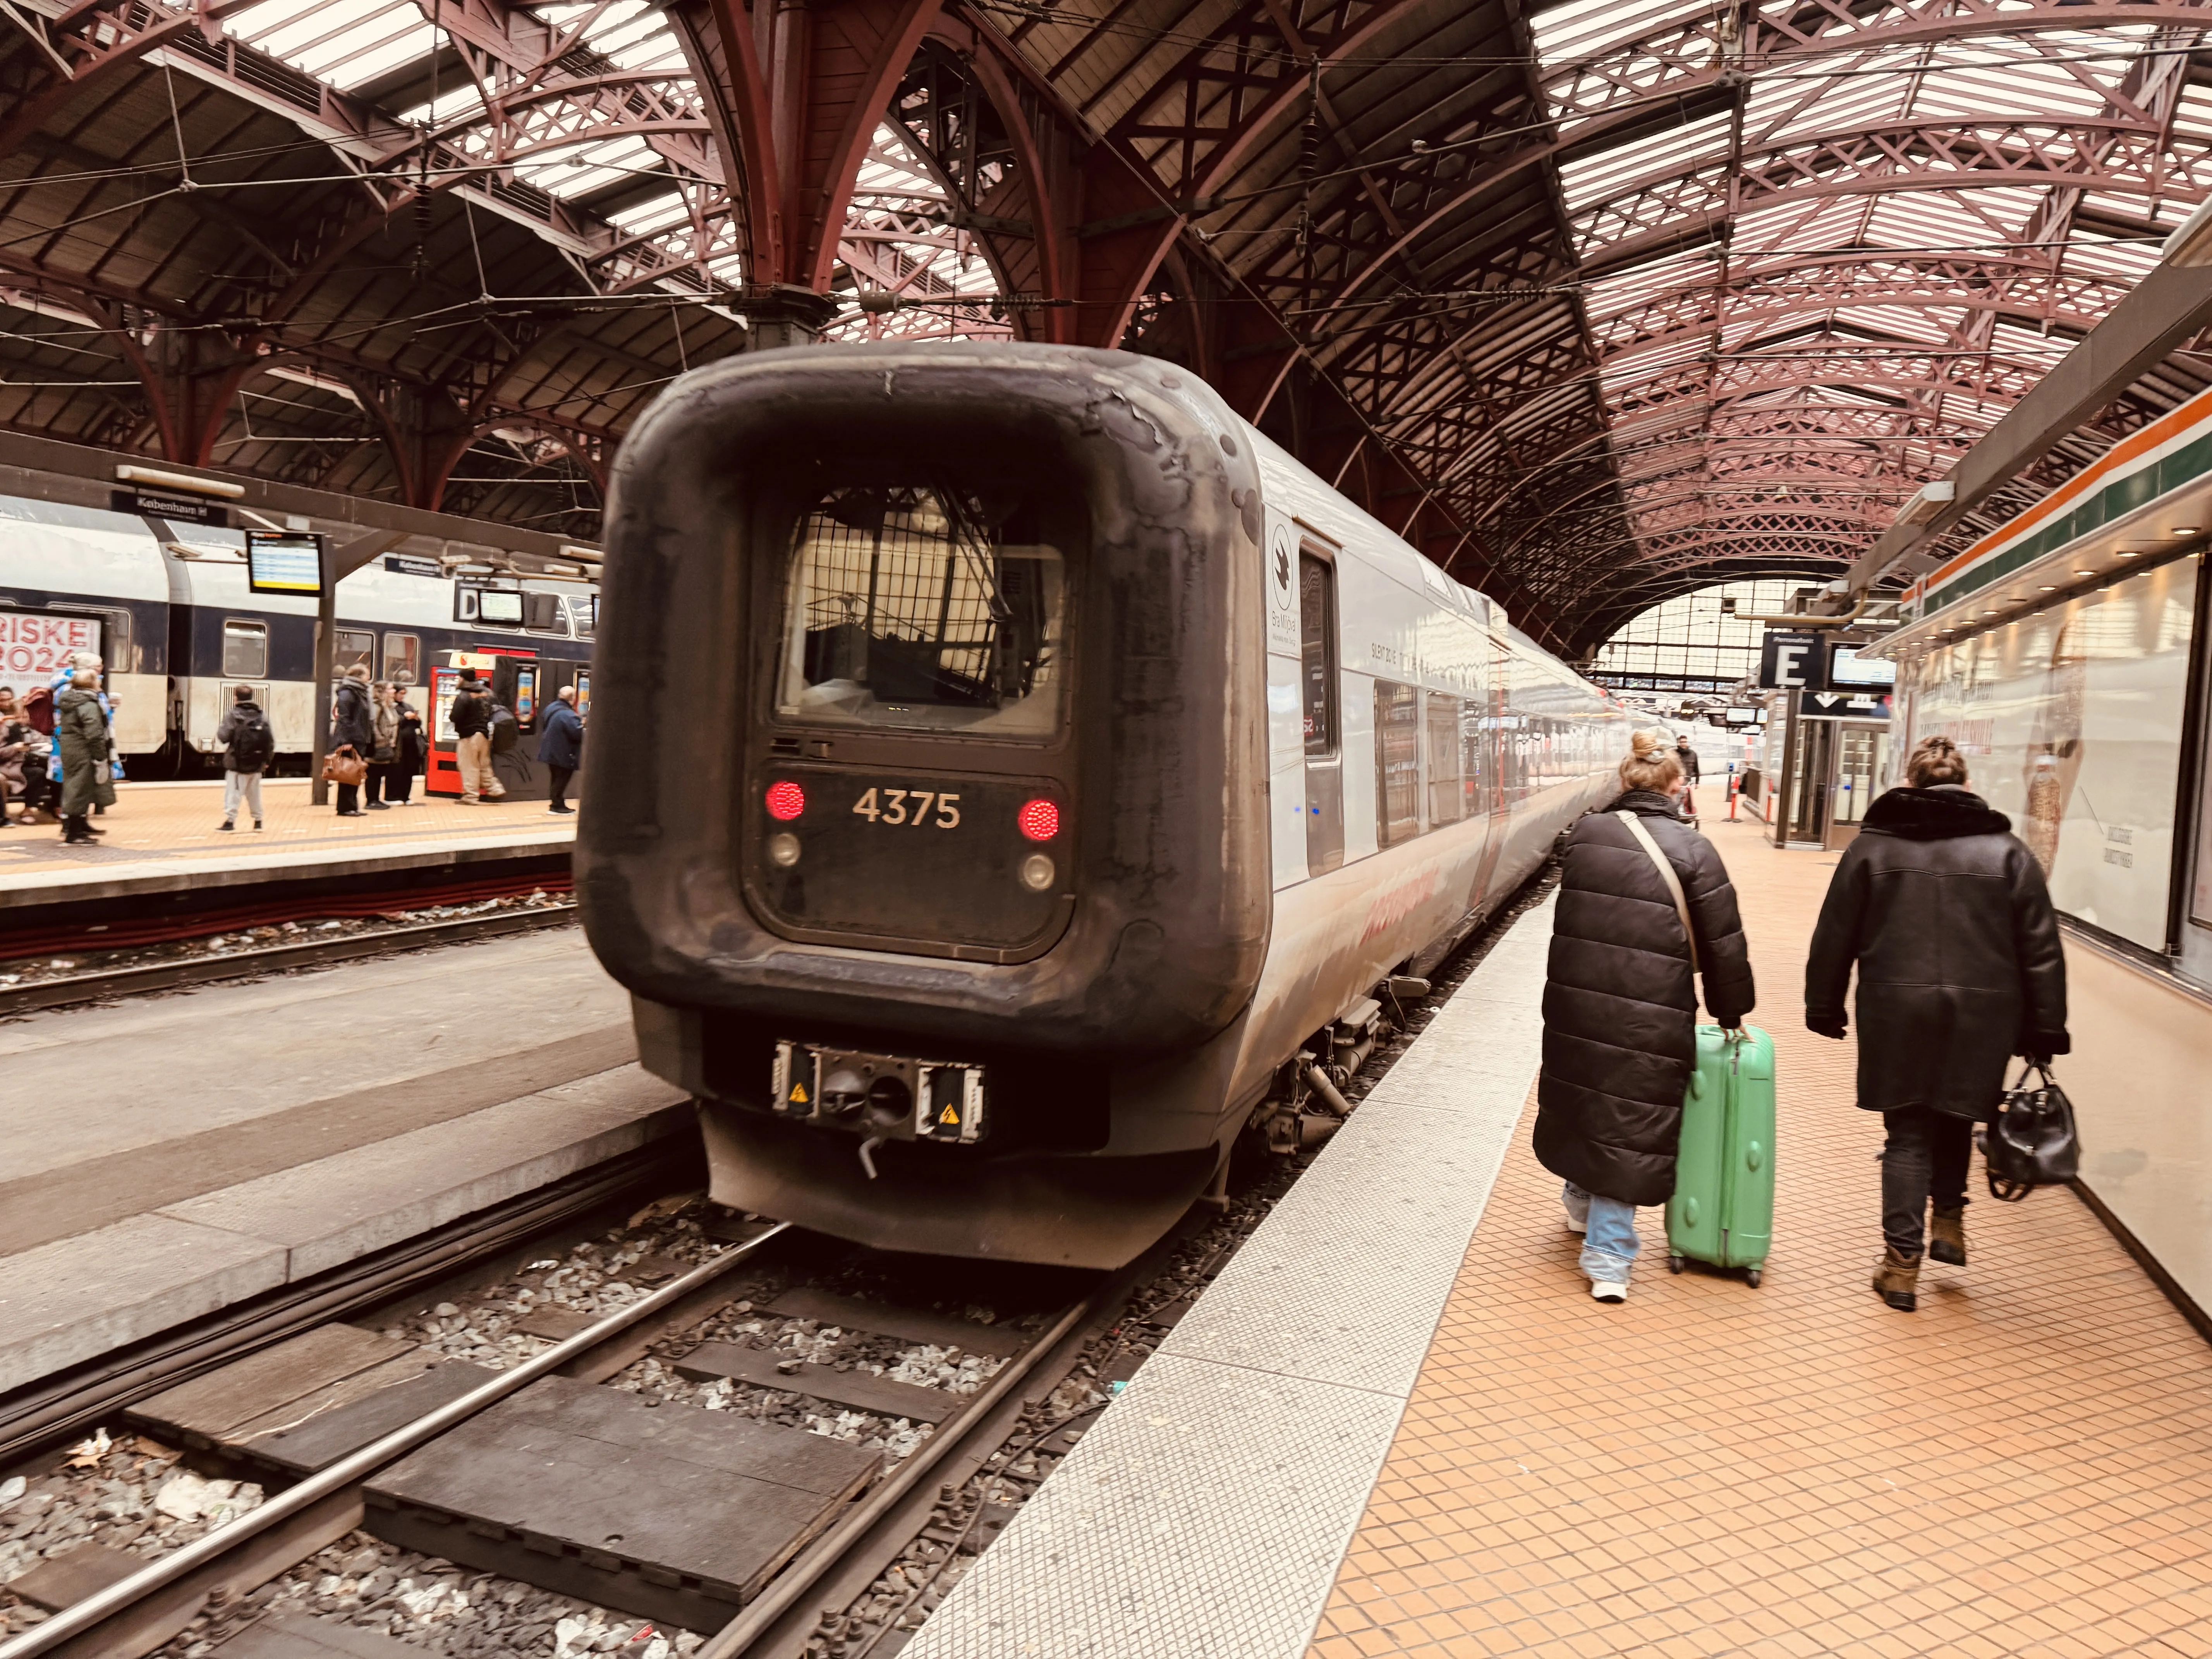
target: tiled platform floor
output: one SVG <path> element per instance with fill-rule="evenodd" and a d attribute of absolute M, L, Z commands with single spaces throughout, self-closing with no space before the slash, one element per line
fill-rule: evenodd
<path fill-rule="evenodd" d="M 222 833 L 222 783 L 118 784 L 117 804 L 92 822 L 106 832 L 97 847 L 65 847 L 53 824 L 18 825 L 0 830 L 0 881 L 35 872 L 95 867 L 199 854 L 255 857 L 325 850 L 372 854 L 414 840 L 537 838 L 568 829 L 577 819 L 550 813 L 544 800 L 513 800 L 492 805 L 462 805 L 455 797 L 425 797 L 416 778 L 414 805 L 340 819 L 333 805 L 313 806 L 308 779 L 271 780 L 264 784 L 264 830 L 255 833 L 244 812 L 240 831 Z"/>
<path fill-rule="evenodd" d="M 1969 1208 L 1970 1266 L 1924 1273 L 1917 1315 L 1887 1310 L 1867 1285 L 1878 1249 L 1877 1121 L 1852 1105 L 1852 1048 L 1806 1033 L 1801 1021 L 1804 950 L 1835 855 L 1771 851 L 1750 825 L 1709 824 L 1741 892 L 1763 999 L 1754 1019 L 1776 1036 L 1783 1082 L 1776 1252 L 1761 1289 L 1697 1271 L 1668 1276 L 1658 1212 L 1643 1214 L 1646 1249 L 1629 1303 L 1608 1309 L 1589 1300 L 1551 1179 L 1528 1152 L 1533 1102 L 1472 1243 L 1424 1371 L 1317 1631 L 1310 1659 L 1474 1659 L 1526 1654 L 1583 1659 L 1954 1656 L 1966 1659 L 2212 1656 L 2212 1352 L 2079 1201 L 2063 1191 Z"/>

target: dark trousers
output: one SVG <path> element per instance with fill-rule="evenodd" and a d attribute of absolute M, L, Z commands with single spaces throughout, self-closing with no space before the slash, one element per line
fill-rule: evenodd
<path fill-rule="evenodd" d="M 1887 1137 L 1881 1160 L 1884 1237 L 1899 1252 L 1917 1257 L 1923 1246 L 1924 1215 L 1931 1200 L 1938 1209 L 1963 1207 L 1972 1149 L 1972 1121 L 1920 1106 L 1884 1112 Z"/>
<path fill-rule="evenodd" d="M 565 796 L 576 769 L 549 765 L 550 783 L 549 787 L 550 803 L 554 805 L 565 805 Z"/>
<path fill-rule="evenodd" d="M 384 774 L 383 799 L 389 804 L 404 804 L 411 799 L 412 773 L 400 764 L 395 763 L 380 769 Z"/>
<path fill-rule="evenodd" d="M 393 769 L 389 763 L 371 762 L 368 766 L 368 774 L 363 788 L 363 803 L 372 803 L 389 798 L 387 794 L 390 775 Z"/>
<path fill-rule="evenodd" d="M 343 814 L 359 811 L 361 786 L 341 783 L 337 785 L 336 810 L 337 813 Z"/>

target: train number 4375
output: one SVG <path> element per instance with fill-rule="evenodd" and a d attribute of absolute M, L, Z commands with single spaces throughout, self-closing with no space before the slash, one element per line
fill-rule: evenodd
<path fill-rule="evenodd" d="M 855 803 L 851 811 L 874 823 L 918 827 L 927 822 L 944 830 L 957 827 L 961 821 L 957 794 L 871 787 Z"/>

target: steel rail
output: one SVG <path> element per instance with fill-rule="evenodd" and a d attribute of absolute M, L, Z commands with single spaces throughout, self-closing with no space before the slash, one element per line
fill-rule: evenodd
<path fill-rule="evenodd" d="M 693 1659 L 738 1659 L 838 1565 L 843 1555 L 901 1503 L 947 1456 L 988 1424 L 994 1410 L 1031 1371 L 1107 1300 L 1127 1287 L 1117 1276 L 1067 1309 L 1049 1329 L 1041 1334 L 996 1373 L 956 1420 L 951 1431 L 934 1434 L 908 1456 L 897 1471 L 822 1536 L 806 1554 L 769 1583 L 743 1611 L 696 1653 Z M 15 1659 L 7 1650 L 0 1648 L 0 1659 Z"/>
<path fill-rule="evenodd" d="M 0 1659 L 31 1659 L 97 1626 L 249 1539 L 310 1507 L 596 1347 L 609 1339 L 717 1279 L 792 1225 L 781 1222 L 587 1328 L 301 1481 L 253 1510 L 157 1559 L 106 1589 L 68 1607 L 50 1620 L 0 1644 Z"/>

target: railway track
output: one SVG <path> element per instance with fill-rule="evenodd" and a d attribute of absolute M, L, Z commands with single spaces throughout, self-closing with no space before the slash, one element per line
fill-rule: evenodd
<path fill-rule="evenodd" d="M 574 898 L 558 898 L 531 908 L 489 910 L 483 914 L 420 922 L 403 922 L 323 938 L 309 936 L 272 943 L 255 943 L 164 960 L 123 962 L 0 986 L 0 1017 L 325 965 L 408 950 L 465 942 L 562 925 L 576 919 Z M 252 938 L 258 922 L 249 915 L 212 939 Z"/>
<path fill-rule="evenodd" d="M 279 1637 L 316 1613 L 363 1621 L 394 1609 L 390 1629 L 451 1653 L 544 1653 L 547 1621 L 496 1623 L 560 1601 L 556 1653 L 617 1650 L 639 1659 L 888 1659 L 1210 1280 L 1308 1160 L 1304 1153 L 1273 1161 L 1114 1275 L 1001 1271 L 997 1315 L 964 1302 L 992 1292 L 985 1265 L 884 1258 L 762 1221 L 748 1228 L 680 1194 L 646 1206 L 622 1227 L 542 1260 L 520 1218 L 498 1239 L 504 1253 L 463 1288 L 422 1270 L 262 1325 L 214 1358 L 179 1342 L 163 1375 L 112 1377 L 64 1419 L 49 1401 L 45 1438 L 131 1406 L 124 1434 L 136 1433 L 167 1482 L 252 1478 L 266 1500 L 149 1559 L 116 1557 L 102 1585 L 0 1642 L 0 1657 L 207 1656 L 262 1625 Z M 580 1412 L 593 1438 L 630 1445 L 620 1465 L 578 1474 L 560 1448 Z M 1540 877 L 1437 979 L 1438 1002 L 1548 883 Z M 1433 1002 L 1387 1036 L 1345 1093 L 1357 1103 L 1433 1012 Z M 684 1553 L 679 1533 L 720 1537 L 748 1525 L 760 1534 L 746 1563 Z M 647 1455 L 711 1431 L 702 1486 Z M 426 1622 L 474 1597 L 488 1624 L 472 1637 Z M 519 1481 L 500 1462 L 520 1445 L 529 1465 Z M 905 1382 L 919 1357 L 944 1385 Z M 434 1608 L 403 1631 L 399 1604 Z"/>

